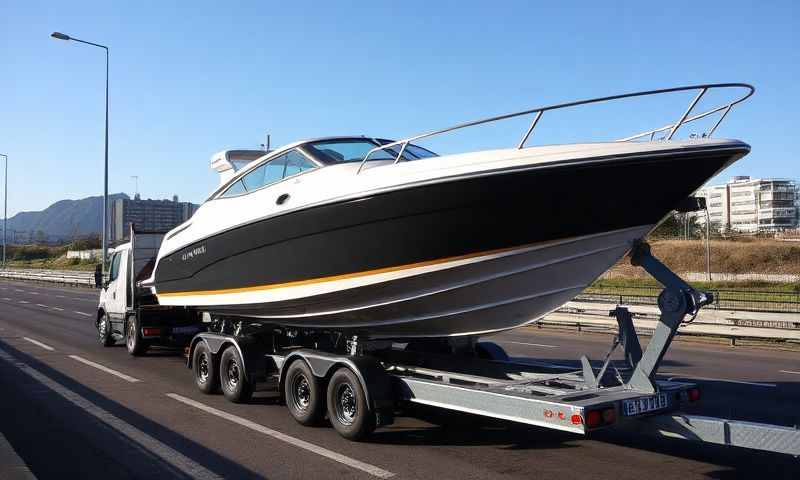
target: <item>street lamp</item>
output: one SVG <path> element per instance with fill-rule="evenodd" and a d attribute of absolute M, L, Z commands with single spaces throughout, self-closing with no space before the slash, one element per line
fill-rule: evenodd
<path fill-rule="evenodd" d="M 101 48 L 105 50 L 106 58 L 106 75 L 105 98 L 105 148 L 104 171 L 104 189 L 103 204 L 102 235 L 102 272 L 105 277 L 106 270 L 106 264 L 108 244 L 107 239 L 108 198 L 108 117 L 109 77 L 109 50 L 107 46 L 102 45 L 78 39 L 59 32 L 53 32 L 50 36 L 56 39 L 68 41 L 73 41 Z"/>
<path fill-rule="evenodd" d="M 7 197 L 8 175 L 8 156 L 5 154 L 0 154 L 0 156 L 3 156 L 5 160 L 4 164 L 5 166 L 5 170 L 4 179 L 5 183 L 4 188 L 4 207 L 3 230 L 3 241 L 2 258 L 2 262 L 3 268 L 6 268 L 6 241 L 7 219 Z"/>

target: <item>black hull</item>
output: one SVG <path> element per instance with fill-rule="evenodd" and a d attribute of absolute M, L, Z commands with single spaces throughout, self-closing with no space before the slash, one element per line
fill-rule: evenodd
<path fill-rule="evenodd" d="M 620 157 L 610 161 L 584 162 L 500 172 L 411 187 L 301 210 L 242 226 L 190 245 L 161 259 L 154 276 L 158 295 L 192 292 L 213 292 L 254 287 L 289 284 L 432 261 L 656 223 L 718 171 L 750 151 L 744 144 L 735 147 L 680 150 L 656 155 Z"/>

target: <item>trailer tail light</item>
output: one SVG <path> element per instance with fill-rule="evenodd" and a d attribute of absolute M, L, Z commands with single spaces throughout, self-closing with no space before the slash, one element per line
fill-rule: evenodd
<path fill-rule="evenodd" d="M 147 337 L 152 336 L 156 336 L 160 335 L 162 329 L 158 328 L 144 327 L 142 331 L 143 336 Z"/>
<path fill-rule="evenodd" d="M 617 421 L 617 417 L 615 408 L 611 407 L 600 410 L 593 410 L 586 413 L 586 426 L 589 428 L 594 428 L 611 425 Z"/>
<path fill-rule="evenodd" d="M 583 424 L 583 419 L 581 415 L 577 414 L 573 414 L 571 417 L 571 423 L 575 425 L 579 425 Z"/>
<path fill-rule="evenodd" d="M 700 389 L 695 387 L 696 388 L 692 388 L 687 391 L 687 397 L 690 402 L 695 402 L 699 400 L 700 400 Z"/>

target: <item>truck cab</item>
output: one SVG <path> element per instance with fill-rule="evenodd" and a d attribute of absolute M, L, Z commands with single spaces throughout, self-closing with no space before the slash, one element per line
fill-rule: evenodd
<path fill-rule="evenodd" d="M 132 225 L 130 232 L 130 241 L 114 248 L 110 253 L 107 278 L 103 282 L 100 294 L 96 318 L 96 324 L 99 342 L 104 346 L 110 347 L 120 340 L 124 339 L 128 350 L 132 355 L 142 355 L 151 345 L 180 346 L 188 343 L 192 336 L 203 330 L 202 313 L 190 309 L 165 306 L 160 306 L 149 288 L 140 286 L 140 282 L 150 276 L 157 254 L 165 233 L 136 231 Z"/>

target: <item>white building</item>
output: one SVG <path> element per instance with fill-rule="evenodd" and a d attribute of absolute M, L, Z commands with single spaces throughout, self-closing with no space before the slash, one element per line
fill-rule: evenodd
<path fill-rule="evenodd" d="M 800 207 L 800 191 L 795 181 L 784 179 L 752 179 L 748 176 L 736 176 L 724 185 L 702 187 L 696 194 L 705 197 L 711 223 L 721 231 L 730 230 L 745 233 L 774 232 L 798 227 Z M 706 219 L 701 215 L 698 219 L 703 223 Z"/>

